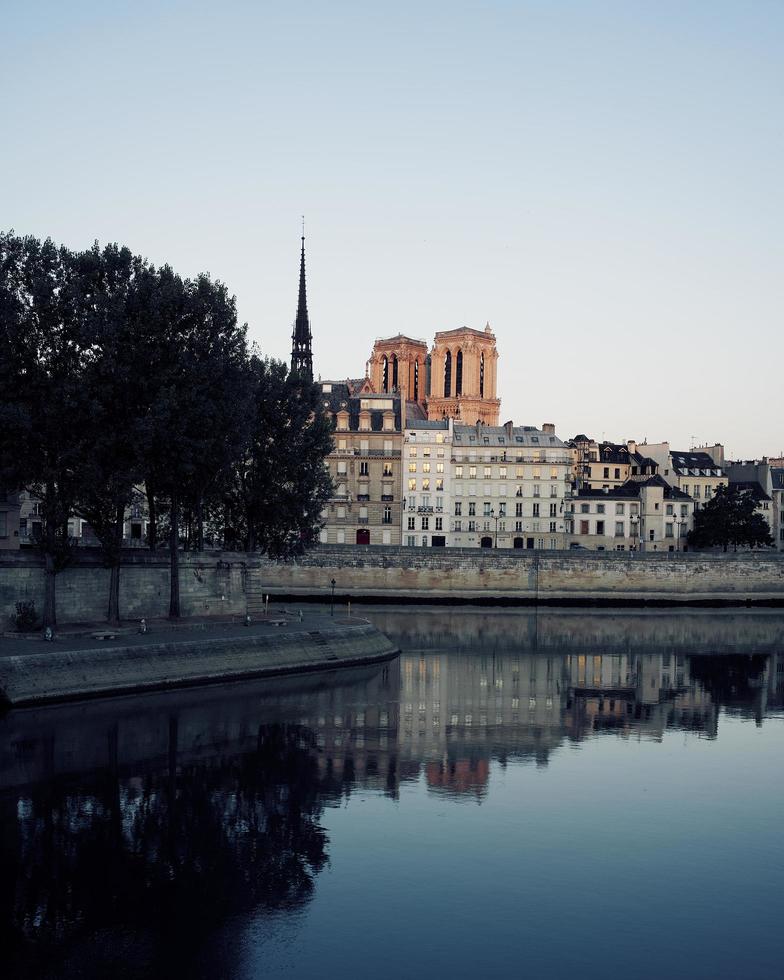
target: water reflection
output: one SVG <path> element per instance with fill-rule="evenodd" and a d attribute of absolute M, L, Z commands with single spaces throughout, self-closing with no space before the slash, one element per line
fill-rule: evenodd
<path fill-rule="evenodd" d="M 601 737 L 661 741 L 669 730 L 683 731 L 689 737 L 720 739 L 723 713 L 761 723 L 784 710 L 784 655 L 771 651 L 770 633 L 741 652 L 715 653 L 716 645 L 676 639 L 673 625 L 664 652 L 652 652 L 641 627 L 612 634 L 607 619 L 589 624 L 571 645 L 550 642 L 570 627 L 539 624 L 532 637 L 529 619 L 461 618 L 472 645 L 453 648 L 453 616 L 426 617 L 427 629 L 410 617 L 399 618 L 409 646 L 398 661 L 383 668 L 9 713 L 0 723 L 0 938 L 12 974 L 70 976 L 233 975 L 235 948 L 225 947 L 214 970 L 204 956 L 217 929 L 234 917 L 259 921 L 305 908 L 329 859 L 330 842 L 324 828 L 325 808 L 347 801 L 357 789 L 397 799 L 403 787 L 421 783 L 425 792 L 457 801 L 482 800 L 492 789 L 494 763 L 548 766 L 566 746 Z M 723 643 L 741 642 L 724 623 Z"/>

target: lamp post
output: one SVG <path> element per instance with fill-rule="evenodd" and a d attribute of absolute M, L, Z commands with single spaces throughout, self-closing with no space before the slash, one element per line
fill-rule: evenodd
<path fill-rule="evenodd" d="M 489 516 L 495 521 L 495 526 L 493 544 L 493 548 L 497 550 L 497 544 L 498 522 L 500 515 L 496 515 L 494 508 L 491 507 Z"/>
<path fill-rule="evenodd" d="M 675 527 L 676 545 L 676 553 L 680 551 L 680 529 L 685 521 L 683 518 L 679 518 L 675 512 L 673 518 L 673 522 Z"/>
<path fill-rule="evenodd" d="M 331 578 L 331 616 L 335 617 L 334 616 L 334 597 L 336 582 L 335 578 Z"/>

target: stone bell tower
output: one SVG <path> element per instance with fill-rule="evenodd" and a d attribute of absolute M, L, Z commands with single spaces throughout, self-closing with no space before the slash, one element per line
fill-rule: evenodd
<path fill-rule="evenodd" d="M 498 426 L 500 414 L 500 400 L 497 396 L 497 368 L 498 354 L 495 337 L 488 324 L 483 332 L 467 327 L 437 332 L 430 358 L 430 388 L 427 400 L 427 415 L 429 419 L 458 418 L 465 424 L 482 424 Z"/>

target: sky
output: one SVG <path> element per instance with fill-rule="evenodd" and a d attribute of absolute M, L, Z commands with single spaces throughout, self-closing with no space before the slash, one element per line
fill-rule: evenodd
<path fill-rule="evenodd" d="M 159 2 L 0 0 L 0 227 L 78 247 L 114 240 L 189 277 L 206 270 L 236 294 L 240 316 L 264 354 L 288 359 L 297 298 L 301 215 L 305 214 L 309 306 L 317 375 L 332 379 L 362 376 L 375 338 L 402 333 L 432 342 L 435 331 L 490 323 L 498 340 L 501 419 L 523 424 L 555 423 L 558 435 L 671 442 L 676 449 L 722 441 L 733 459 L 784 453 L 782 311 L 784 307 L 784 4 L 779 0 L 667 0 L 368 3 Z"/>

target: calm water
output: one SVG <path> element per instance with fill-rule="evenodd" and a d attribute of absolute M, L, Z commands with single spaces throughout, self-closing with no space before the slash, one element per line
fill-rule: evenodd
<path fill-rule="evenodd" d="M 0 723 L 0 944 L 4 976 L 99 977 L 496 977 L 777 978 L 784 976 L 780 929 L 784 913 L 784 616 L 764 613 L 601 614 L 409 609 L 369 613 L 404 649 L 400 659 L 377 669 L 10 713 Z"/>

